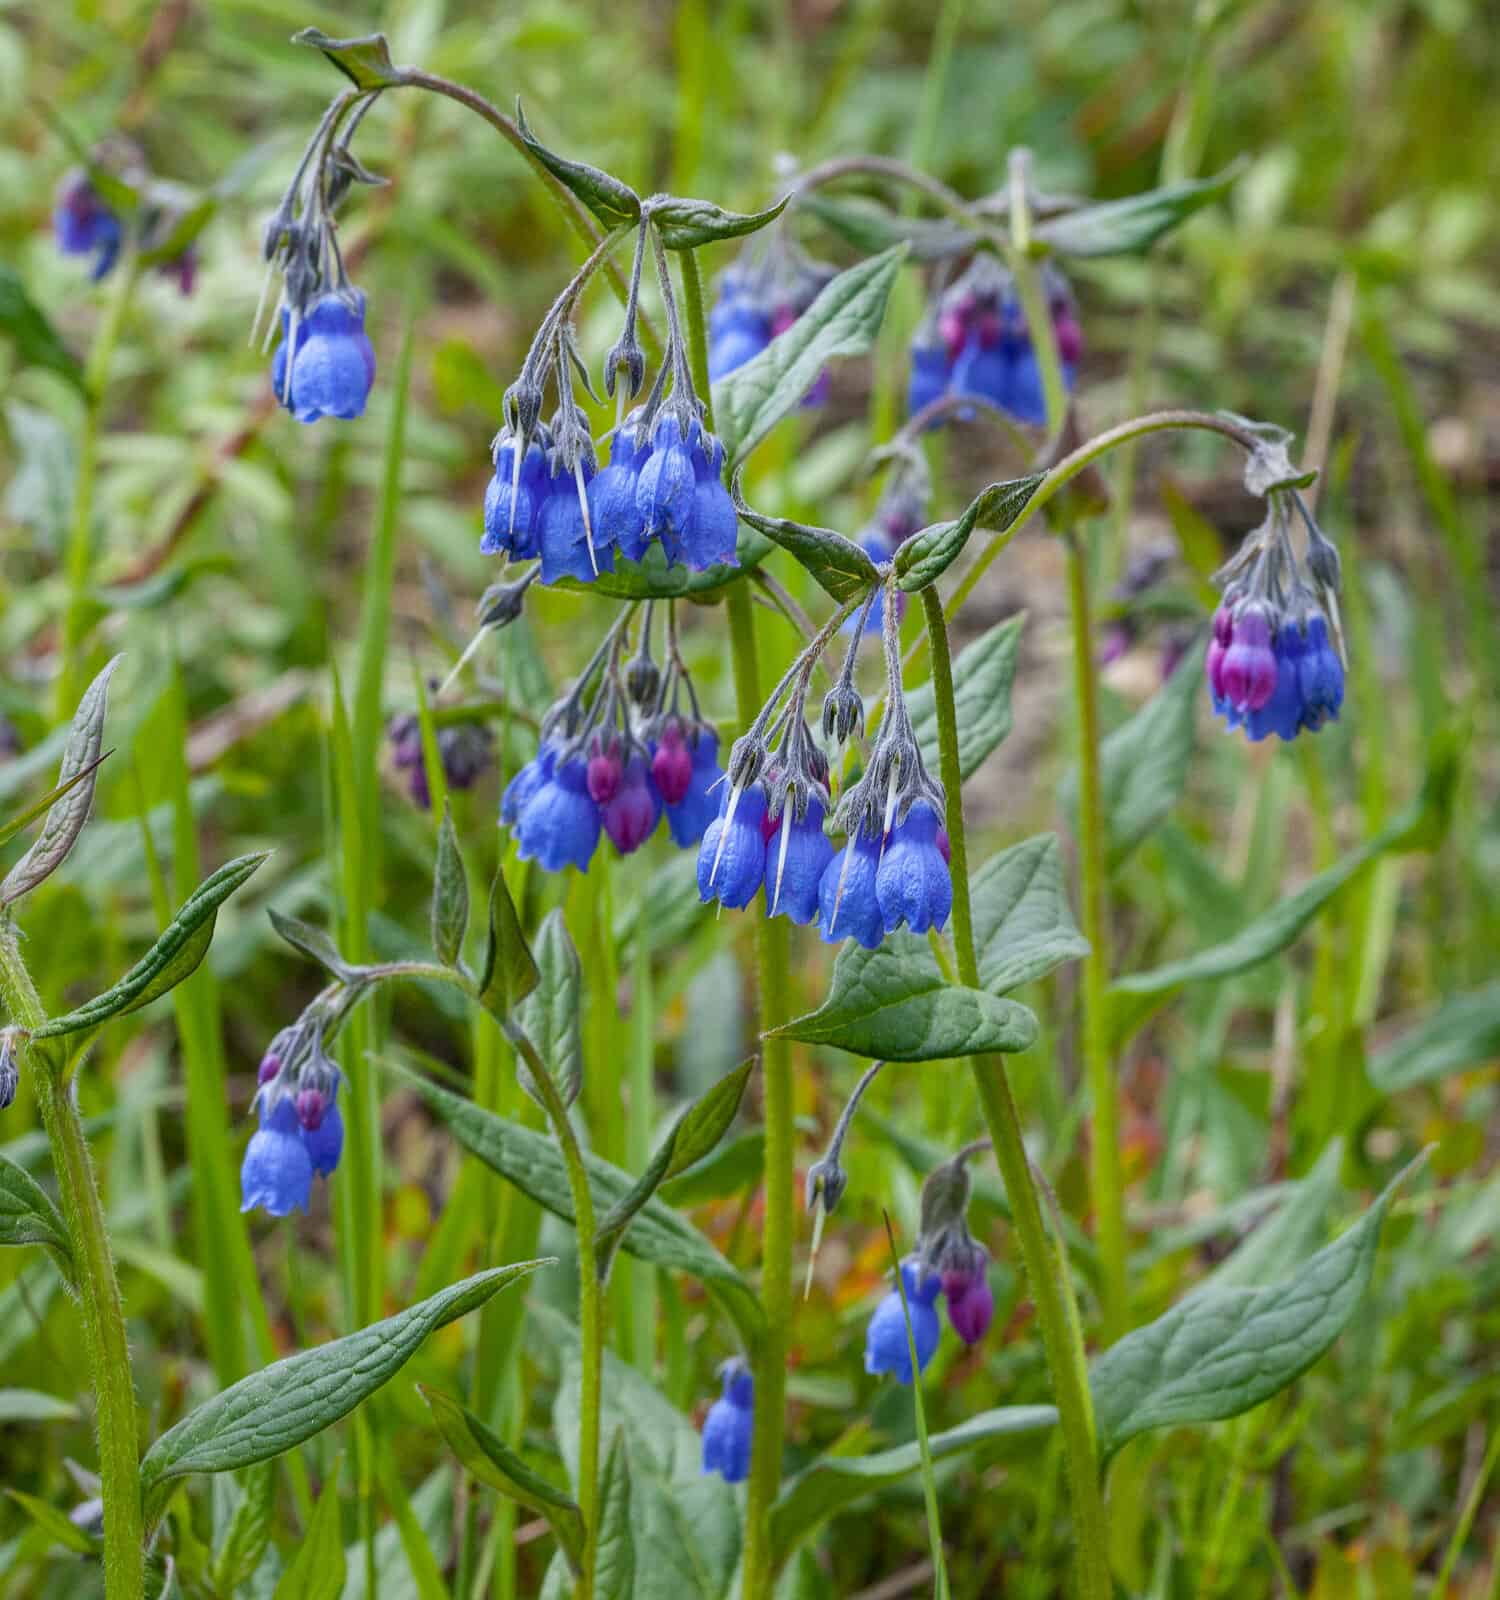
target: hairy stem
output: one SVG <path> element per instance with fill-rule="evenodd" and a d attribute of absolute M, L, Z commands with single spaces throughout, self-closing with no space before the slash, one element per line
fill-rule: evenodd
<path fill-rule="evenodd" d="M 1098 693 L 1086 552 L 1075 529 L 1066 538 L 1075 692 L 1077 703 L 1079 867 L 1083 931 L 1090 948 L 1083 961 L 1083 1061 L 1093 1115 L 1090 1149 L 1090 1187 L 1102 1272 L 1101 1297 L 1105 1339 L 1112 1343 L 1128 1328 L 1127 1255 L 1117 1097 L 1107 1022 L 1107 994 L 1110 967 L 1108 891 L 1101 771 Z"/>
<path fill-rule="evenodd" d="M 25 1052 L 50 1149 L 64 1218 L 66 1222 L 94 1390 L 99 1467 L 103 1502 L 105 1600 L 141 1600 L 144 1590 L 143 1545 L 136 1410 L 124 1319 L 100 1195 L 84 1130 L 55 1045 Z M 19 949 L 14 923 L 0 920 L 0 992 L 13 1019 L 27 1029 L 37 1029 L 46 1018 Z"/>
<path fill-rule="evenodd" d="M 1108 1569 L 1106 1524 L 1096 1461 L 1093 1414 L 1071 1285 L 1049 1241 L 1002 1056 L 972 1057 L 970 1063 L 1001 1172 L 1028 1279 L 1036 1301 L 1047 1363 L 1059 1412 L 1072 1501 L 1080 1591 L 1085 1600 L 1109 1600 L 1112 1590 Z M 951 658 L 942 605 L 933 587 L 921 591 L 932 656 L 932 670 L 953 884 L 953 935 L 960 980 L 973 988 L 980 985 L 970 899 Z"/>

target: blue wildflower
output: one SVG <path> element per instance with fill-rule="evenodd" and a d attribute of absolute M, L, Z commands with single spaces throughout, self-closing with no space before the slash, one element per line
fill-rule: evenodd
<path fill-rule="evenodd" d="M 576 755 L 560 763 L 531 794 L 518 815 L 515 829 L 521 860 L 535 858 L 546 871 L 558 871 L 570 864 L 585 871 L 598 843 L 601 826 L 599 808 L 588 792 L 586 762 Z"/>
<path fill-rule="evenodd" d="M 766 860 L 766 845 L 763 827 L 766 817 L 766 798 L 759 784 L 753 783 L 743 790 L 733 791 L 727 784 L 723 787 L 719 814 L 705 831 L 700 847 L 697 874 L 700 897 L 705 903 L 716 899 L 724 906 L 737 910 L 746 907 L 762 885 Z"/>
<path fill-rule="evenodd" d="M 1344 671 L 1342 663 L 1330 639 L 1326 620 L 1321 614 L 1314 614 L 1307 621 L 1306 650 L 1298 664 L 1298 676 L 1302 705 L 1301 724 L 1310 731 L 1317 731 L 1327 719 L 1338 720 L 1344 694 Z"/>
<path fill-rule="evenodd" d="M 950 364 L 947 350 L 942 343 L 917 342 L 913 344 L 911 351 L 911 369 L 908 388 L 908 414 L 915 416 L 942 397 L 947 390 Z"/>
<path fill-rule="evenodd" d="M 261 1120 L 246 1149 L 242 1164 L 242 1212 L 261 1207 L 277 1218 L 288 1215 L 294 1210 L 308 1210 L 314 1166 L 302 1133 L 294 1101 L 288 1094 L 275 1097 L 267 1114 L 263 1100 Z"/>
<path fill-rule="evenodd" d="M 336 1073 L 328 1094 L 317 1088 L 306 1088 L 298 1092 L 295 1099 L 295 1108 L 304 1148 L 310 1160 L 313 1172 L 327 1179 L 335 1171 L 341 1155 L 344 1135 L 342 1118 L 336 1102 L 338 1077 Z"/>
<path fill-rule="evenodd" d="M 371 343 L 364 330 L 365 300 L 360 291 L 322 294 L 298 320 L 290 357 L 285 336 L 273 359 L 273 383 L 279 400 L 300 422 L 311 423 L 326 415 L 349 421 L 363 413 L 375 375 L 375 357 Z M 283 334 L 288 332 L 288 313 L 282 312 Z"/>
<path fill-rule="evenodd" d="M 737 565 L 738 516 L 730 493 L 721 479 L 725 454 L 722 444 L 712 436 L 701 439 L 694 458 L 695 483 L 691 523 L 680 539 L 682 557 L 693 571 L 703 571 L 717 564 Z"/>
<path fill-rule="evenodd" d="M 541 581 L 547 585 L 566 575 L 588 583 L 601 572 L 614 572 L 613 547 L 601 543 L 592 529 L 587 497 L 588 485 L 594 474 L 593 461 L 584 455 L 571 470 L 556 462 L 539 513 L 536 538 L 541 559 Z"/>
<path fill-rule="evenodd" d="M 501 822 L 515 825 L 521 813 L 536 793 L 551 777 L 555 766 L 558 749 L 554 743 L 543 741 L 536 757 L 521 767 L 511 779 L 503 793 L 499 813 Z"/>
<path fill-rule="evenodd" d="M 723 1390 L 706 1415 L 702 1431 L 704 1475 L 717 1472 L 730 1484 L 744 1481 L 749 1471 L 753 1430 L 754 1379 L 744 1361 L 735 1358 L 722 1365 Z"/>
<path fill-rule="evenodd" d="M 609 464 L 591 479 L 588 485 L 589 509 L 596 543 L 617 549 L 625 559 L 639 561 L 644 555 L 648 544 L 646 515 L 637 507 L 637 484 L 643 462 L 642 442 L 629 419 L 610 435 L 611 444 Z"/>
<path fill-rule="evenodd" d="M 817 798 L 810 798 L 803 818 L 796 818 L 793 805 L 788 802 L 766 846 L 764 885 L 767 913 L 772 916 L 785 913 L 796 924 L 807 925 L 818 918 L 821 880 L 834 856 L 833 846 L 824 832 L 825 807 Z"/>
<path fill-rule="evenodd" d="M 923 1371 L 935 1353 L 941 1333 L 935 1302 L 943 1283 L 938 1273 L 924 1273 L 919 1261 L 909 1260 L 900 1264 L 907 1305 L 904 1311 L 900 1293 L 894 1288 L 882 1299 L 871 1318 L 866 1336 L 865 1370 L 872 1375 L 891 1373 L 903 1384 L 911 1384 L 914 1380 L 907 1330 L 907 1313 L 911 1323 L 911 1343 L 915 1345 L 918 1372 Z"/>
<path fill-rule="evenodd" d="M 932 805 L 920 799 L 892 829 L 876 874 L 876 898 L 885 933 L 892 932 L 904 922 L 913 933 L 925 933 L 930 928 L 941 930 L 952 907 L 951 873 L 939 842 L 940 821 Z"/>
<path fill-rule="evenodd" d="M 538 555 L 537 534 L 541 507 L 548 494 L 548 474 L 545 445 L 541 438 L 533 438 L 524 451 L 517 471 L 515 436 L 503 431 L 496 439 L 493 448 L 494 473 L 486 493 L 484 509 L 484 533 L 479 550 L 485 554 L 505 553 L 519 560 Z"/>
<path fill-rule="evenodd" d="M 686 736 L 674 719 L 669 718 L 653 755 L 652 776 L 662 797 L 669 829 L 675 843 L 684 848 L 699 844 L 718 811 L 720 800 L 716 792 L 725 775 L 718 761 L 719 738 L 714 729 L 701 725 Z"/>
<path fill-rule="evenodd" d="M 822 939 L 832 944 L 851 937 L 867 949 L 874 949 L 882 942 L 884 927 L 876 890 L 880 853 L 880 837 L 861 829 L 830 860 L 819 881 L 819 928 Z"/>
<path fill-rule="evenodd" d="M 60 185 L 53 213 L 54 234 L 59 250 L 66 255 L 96 255 L 89 277 L 97 282 L 109 273 L 117 261 L 123 240 L 122 221 L 95 188 L 84 169 L 75 169 L 67 174 Z"/>
<path fill-rule="evenodd" d="M 765 349 L 773 336 L 771 316 L 751 302 L 726 274 L 720 296 L 709 317 L 709 374 L 711 380 L 717 380 L 747 363 Z"/>
<path fill-rule="evenodd" d="M 1307 642 L 1300 628 L 1291 620 L 1283 620 L 1277 631 L 1272 647 L 1275 676 L 1274 688 L 1264 704 L 1248 711 L 1242 719 L 1246 734 L 1252 742 L 1259 742 L 1273 732 L 1285 742 L 1295 738 L 1302 726 L 1302 701 L 1299 680 L 1299 669 L 1307 653 Z"/>
<path fill-rule="evenodd" d="M 651 440 L 650 453 L 641 468 L 636 485 L 636 507 L 643 520 L 647 539 L 660 538 L 670 563 L 678 563 L 683 557 L 682 542 L 691 525 L 697 480 L 695 457 L 701 433 L 696 424 L 689 425 L 686 437 L 677 416 L 664 413 L 657 422 Z"/>

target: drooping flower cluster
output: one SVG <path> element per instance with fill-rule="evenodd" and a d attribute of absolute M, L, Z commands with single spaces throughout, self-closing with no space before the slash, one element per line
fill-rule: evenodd
<path fill-rule="evenodd" d="M 259 1126 L 248 1143 L 241 1166 L 242 1210 L 261 1208 L 278 1217 L 308 1208 L 314 1174 L 328 1179 L 337 1167 L 343 1146 L 343 1122 L 336 1099 L 343 1076 L 324 1048 L 325 1016 L 315 1005 L 294 1024 L 277 1034 L 260 1062 L 254 1106 Z"/>
<path fill-rule="evenodd" d="M 1273 493 L 1267 518 L 1216 577 L 1223 592 L 1206 658 L 1206 670 L 1215 712 L 1232 728 L 1242 727 L 1250 741 L 1260 741 L 1272 733 L 1288 742 L 1304 729 L 1314 732 L 1339 715 L 1343 699 L 1345 674 L 1337 600 L 1340 581 L 1338 554 L 1314 521 L 1295 490 Z M 1308 531 L 1305 557 L 1299 557 L 1291 538 L 1290 511 L 1295 504 Z"/>
<path fill-rule="evenodd" d="M 714 381 L 745 365 L 804 314 L 835 273 L 833 268 L 807 257 L 786 227 L 776 223 L 753 239 L 736 263 L 719 277 L 717 300 L 709 316 L 709 372 Z M 802 401 L 804 407 L 816 407 L 826 400 L 831 380 L 825 368 Z"/>
<path fill-rule="evenodd" d="M 586 870 L 604 832 L 623 856 L 641 848 L 665 815 L 673 841 L 685 849 L 698 844 L 717 806 L 712 792 L 721 782 L 717 730 L 704 721 L 670 624 L 667 671 L 659 670 L 648 654 L 649 610 L 638 655 L 623 670 L 621 660 L 627 611 L 613 628 L 578 682 L 543 718 L 539 753 L 513 777 L 502 797 L 500 819 L 514 829 L 522 859 L 534 859 L 548 872 L 571 866 Z"/>
<path fill-rule="evenodd" d="M 489 766 L 493 752 L 493 734 L 481 723 L 465 722 L 437 728 L 436 742 L 446 784 L 450 789 L 468 790 Z M 392 719 L 387 729 L 394 767 L 406 775 L 408 792 L 416 805 L 425 810 L 431 807 L 431 792 L 426 766 L 419 718 L 415 714 L 405 713 Z"/>
<path fill-rule="evenodd" d="M 749 1473 L 753 1427 L 754 1383 L 746 1362 L 736 1356 L 721 1365 L 722 1393 L 709 1409 L 702 1428 L 702 1470 L 705 1475 L 717 1472 L 729 1483 L 743 1482 Z"/>
<path fill-rule="evenodd" d="M 1046 421 L 1046 406 L 1039 364 L 1010 275 L 991 255 L 980 255 L 934 302 L 912 346 L 908 406 L 913 416 L 944 396 L 970 396 L 987 402 L 1023 423 L 1041 427 Z M 1082 337 L 1071 292 L 1063 277 L 1049 262 L 1043 281 L 1066 385 L 1072 389 L 1082 351 Z"/>
<path fill-rule="evenodd" d="M 658 278 L 668 319 L 667 354 L 644 404 L 622 418 L 607 437 L 608 457 L 603 466 L 585 414 L 574 401 L 573 379 L 589 382 L 572 324 L 576 304 L 603 251 L 596 251 L 545 316 L 516 381 L 505 394 L 503 424 L 492 445 L 493 475 L 486 494 L 481 551 L 514 559 L 538 559 L 543 584 L 569 577 L 584 583 L 616 570 L 617 560 L 640 562 L 658 545 L 669 565 L 684 565 L 695 571 L 737 564 L 738 519 L 724 479 L 725 448 L 705 426 L 705 408 L 695 392 L 664 249 L 647 216 L 641 221 L 623 331 L 605 359 L 604 387 L 623 404 L 637 397 L 645 381 L 645 360 L 637 335 L 639 281 L 647 245 L 654 245 Z M 549 382 L 559 403 L 549 423 L 542 423 L 542 411 Z"/>
<path fill-rule="evenodd" d="M 334 212 L 353 183 L 379 183 L 357 160 L 347 146 L 362 112 L 348 118 L 337 101 L 314 136 L 283 199 L 264 230 L 263 252 L 271 275 L 281 275 L 279 302 L 267 326 L 267 338 L 278 325 L 281 337 L 272 361 L 272 386 L 278 402 L 299 421 L 307 425 L 326 416 L 348 421 L 363 414 L 377 369 L 373 347 L 365 330 L 366 298 L 349 280 L 337 239 Z M 254 343 L 266 308 L 264 293 L 250 334 Z"/>
<path fill-rule="evenodd" d="M 988 1253 L 971 1237 L 966 1218 L 971 1186 L 966 1163 L 978 1151 L 989 1148 L 986 1140 L 964 1148 L 930 1174 L 922 1191 L 920 1229 L 916 1250 L 900 1267 L 906 1293 L 907 1309 L 904 1313 L 900 1292 L 893 1288 L 878 1305 L 867 1328 L 865 1367 L 870 1374 L 892 1373 L 901 1383 L 912 1384 L 914 1376 L 906 1334 L 906 1317 L 909 1312 L 918 1373 L 924 1370 L 939 1345 L 940 1330 L 935 1301 L 941 1296 L 951 1326 L 967 1347 L 978 1343 L 989 1329 L 995 1307 L 988 1278 Z"/>
<path fill-rule="evenodd" d="M 54 202 L 53 227 L 55 242 L 63 255 L 95 257 L 89 277 L 97 283 L 114 269 L 126 240 L 126 222 L 97 187 L 87 168 L 73 168 L 62 177 Z M 180 218 L 184 198 L 174 185 L 152 185 L 141 153 L 129 140 L 107 140 L 105 153 L 130 174 L 129 181 L 145 190 L 137 213 L 136 244 L 145 249 L 158 242 L 162 247 Z M 165 259 L 157 259 L 156 271 L 175 280 L 183 296 L 193 293 L 197 268 L 197 247 L 191 241 Z"/>

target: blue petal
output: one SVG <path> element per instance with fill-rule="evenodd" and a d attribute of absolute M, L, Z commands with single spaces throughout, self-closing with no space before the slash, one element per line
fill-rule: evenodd
<path fill-rule="evenodd" d="M 311 1159 L 304 1145 L 292 1101 L 285 1097 L 278 1102 L 269 1119 L 257 1129 L 246 1148 L 241 1167 L 242 1212 L 259 1207 L 278 1217 L 308 1208 L 313 1171 Z"/>
<path fill-rule="evenodd" d="M 766 811 L 764 795 L 756 784 L 741 792 L 733 819 L 726 830 L 724 815 L 730 793 L 726 784 L 720 814 L 705 831 L 700 848 L 697 871 L 700 898 L 706 903 L 716 899 L 725 906 L 737 910 L 747 906 L 761 886 L 765 868 L 766 849 L 761 827 Z M 720 839 L 725 840 L 720 853 Z"/>
<path fill-rule="evenodd" d="M 708 730 L 701 733 L 693 751 L 692 774 L 688 790 L 679 804 L 666 806 L 665 811 L 672 838 L 679 847 L 686 848 L 699 844 L 719 810 L 721 781 L 724 775 L 717 759 L 719 743 L 717 734 Z"/>
<path fill-rule="evenodd" d="M 704 1474 L 719 1472 L 729 1484 L 745 1481 L 749 1470 L 753 1429 L 753 1409 L 736 1404 L 730 1398 L 719 1398 L 711 1407 L 705 1418 L 702 1434 Z"/>
<path fill-rule="evenodd" d="M 914 934 L 942 928 L 953 905 L 951 874 L 936 841 L 938 822 L 934 810 L 925 802 L 916 803 L 905 820 L 894 828 L 876 874 L 876 896 L 885 932 L 892 932 L 904 922 Z"/>
<path fill-rule="evenodd" d="M 884 929 L 876 894 L 876 882 L 879 859 L 879 842 L 862 834 L 833 855 L 819 882 L 819 932 L 825 942 L 836 943 L 851 937 L 867 949 L 877 948 L 882 941 Z"/>
<path fill-rule="evenodd" d="M 314 1173 L 326 1179 L 335 1171 L 341 1155 L 344 1138 L 343 1122 L 337 1103 L 328 1106 L 317 1129 L 303 1129 L 302 1142 Z"/>
<path fill-rule="evenodd" d="M 516 828 L 520 859 L 536 859 L 546 871 L 559 871 L 569 864 L 585 871 L 599 841 L 601 824 L 598 808 L 587 792 L 586 763 L 576 758 L 567 762 L 539 787 L 521 811 Z"/>
<path fill-rule="evenodd" d="M 808 925 L 818 918 L 821 880 L 834 856 L 833 846 L 823 831 L 824 808 L 814 800 L 801 823 L 794 819 L 789 808 L 784 812 L 779 826 L 766 845 L 764 891 L 768 915 L 784 914 L 799 925 Z M 784 861 L 782 855 L 783 835 L 786 847 Z"/>

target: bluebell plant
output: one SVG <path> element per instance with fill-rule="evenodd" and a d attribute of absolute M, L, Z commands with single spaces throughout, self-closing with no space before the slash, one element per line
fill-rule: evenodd
<path fill-rule="evenodd" d="M 263 1209 L 276 1218 L 308 1209 L 314 1175 L 328 1179 L 337 1167 L 343 1149 L 343 1119 L 337 1102 L 343 1074 L 325 1050 L 325 1033 L 331 1018 L 316 1001 L 294 1024 L 278 1032 L 261 1059 L 253 1107 L 259 1123 L 246 1148 L 241 1167 L 242 1210 Z"/>
<path fill-rule="evenodd" d="M 754 1382 L 749 1366 L 736 1356 L 721 1365 L 722 1394 L 709 1408 L 702 1427 L 702 1469 L 705 1474 L 717 1473 L 730 1483 L 744 1482 L 749 1472 L 754 1414 Z"/>
<path fill-rule="evenodd" d="M 717 381 L 755 358 L 804 314 L 836 272 L 834 268 L 812 259 L 800 245 L 784 217 L 753 237 L 736 262 L 719 276 L 716 301 L 709 316 L 709 373 Z M 826 400 L 832 379 L 826 367 L 801 401 L 804 408 L 816 407 Z"/>

